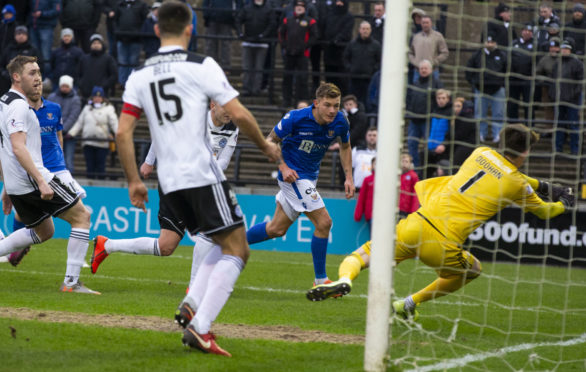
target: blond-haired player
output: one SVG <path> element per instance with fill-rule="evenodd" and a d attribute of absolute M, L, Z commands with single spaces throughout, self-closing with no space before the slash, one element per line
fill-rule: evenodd
<path fill-rule="evenodd" d="M 404 299 L 392 302 L 395 313 L 405 318 L 418 319 L 416 308 L 420 303 L 452 293 L 479 276 L 482 270 L 480 262 L 471 254 L 462 248 L 462 244 L 473 231 L 505 207 L 514 204 L 542 219 L 553 218 L 576 204 L 570 188 L 554 187 L 525 175 L 518 170 L 527 158 L 531 146 L 539 140 L 539 136 L 522 124 L 512 124 L 500 131 L 500 151 L 485 147 L 478 147 L 467 159 L 456 174 L 452 176 L 432 178 L 418 183 L 415 188 L 422 207 L 398 223 L 395 259 L 398 264 L 406 259 L 418 257 L 422 262 L 436 270 L 438 278 L 429 285 Z M 319 286 L 308 291 L 307 296 L 309 300 L 317 301 L 350 293 L 353 279 L 369 264 L 371 247 L 370 241 L 360 247 L 343 261 L 339 269 L 339 280 L 330 284 Z M 553 202 L 544 202 L 534 190 L 552 198 Z"/>

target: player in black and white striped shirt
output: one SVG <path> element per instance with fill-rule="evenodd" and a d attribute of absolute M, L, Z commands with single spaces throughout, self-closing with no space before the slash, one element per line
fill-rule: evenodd
<path fill-rule="evenodd" d="M 155 151 L 157 155 L 159 184 L 174 213 L 182 220 L 192 235 L 202 231 L 223 248 L 217 262 L 205 262 L 199 271 L 194 285 L 206 288 L 202 301 L 184 333 L 183 344 L 208 352 L 229 356 L 230 354 L 217 345 L 210 330 L 211 325 L 228 299 L 235 283 L 249 256 L 249 249 L 244 231 L 242 215 L 235 196 L 213 156 L 205 117 L 209 100 L 213 100 L 224 108 L 238 127 L 274 162 L 279 158 L 279 148 L 264 138 L 254 117 L 237 100 L 238 93 L 230 86 L 222 70 L 213 59 L 185 51 L 192 33 L 191 10 L 183 3 L 168 0 L 159 9 L 159 19 L 154 31 L 161 40 L 159 52 L 145 61 L 145 65 L 130 75 L 123 98 L 124 103 L 117 134 L 119 155 L 129 183 L 129 195 L 133 205 L 144 210 L 147 199 L 147 189 L 140 179 L 135 160 L 133 133 L 137 119 L 143 110 L 147 118 Z"/>

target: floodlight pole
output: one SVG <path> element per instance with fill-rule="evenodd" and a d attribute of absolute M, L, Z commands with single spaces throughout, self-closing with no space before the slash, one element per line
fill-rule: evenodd
<path fill-rule="evenodd" d="M 389 321 L 391 301 L 395 233 L 396 209 L 398 192 L 399 160 L 399 149 L 401 145 L 405 83 L 405 71 L 407 64 L 407 34 L 410 0 L 386 0 L 385 6 L 387 15 L 393 14 L 385 21 L 384 31 L 378 118 L 377 171 L 375 179 L 375 190 L 373 206 L 373 229 L 367 307 L 367 317 L 364 366 L 365 371 L 385 371 L 385 361 L 389 353 Z"/>

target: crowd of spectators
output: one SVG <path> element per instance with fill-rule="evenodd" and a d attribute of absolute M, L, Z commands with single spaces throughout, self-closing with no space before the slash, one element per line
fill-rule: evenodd
<path fill-rule="evenodd" d="M 407 149 L 419 177 L 438 175 L 453 171 L 447 164 L 457 165 L 474 146 L 482 142 L 497 142 L 500 128 L 508 123 L 519 121 L 532 125 L 536 118 L 535 107 L 540 106 L 551 126 L 555 151 L 562 152 L 568 137 L 572 154 L 580 153 L 579 110 L 583 103 L 583 61 L 575 57 L 584 55 L 586 30 L 583 5 L 577 2 L 567 16 L 561 17 L 548 2 L 538 5 L 539 16 L 532 22 L 519 23 L 507 3 L 500 3 L 494 9 L 494 16 L 479 27 L 481 47 L 473 51 L 463 70 L 473 94 L 472 101 L 458 96 L 466 93 L 443 90 L 440 74 L 450 54 L 442 26 L 422 9 L 412 8 L 408 55 L 408 86 L 406 96 L 408 130 Z M 353 14 L 350 0 L 204 0 L 197 12 L 192 8 L 195 36 L 198 16 L 202 17 L 205 36 L 203 52 L 215 58 L 228 75 L 239 69 L 232 62 L 232 47 L 238 39 L 242 52 L 242 95 L 264 95 L 277 57 L 283 61 L 282 106 L 288 108 L 296 102 L 310 100 L 319 80 L 327 80 L 339 86 L 343 94 L 343 107 L 351 124 L 351 144 L 363 147 L 371 122 L 367 115 L 378 112 L 383 33 L 387 20 L 384 2 L 373 2 L 364 8 L 364 14 Z M 4 67 L 11 58 L 19 54 L 37 56 L 53 99 L 68 107 L 68 113 L 76 118 L 86 102 L 93 102 L 96 86 L 103 91 L 103 99 L 123 88 L 131 71 L 138 66 L 141 57 L 147 58 L 157 51 L 160 44 L 154 33 L 160 2 L 144 0 L 0 0 L 2 19 L 0 26 L 0 92 L 6 91 L 11 83 Z M 76 121 L 70 119 L 64 128 L 66 155 L 71 168 L 75 139 L 68 133 Z M 104 16 L 107 38 L 95 32 Z M 197 37 L 193 39 L 188 49 L 197 52 Z M 52 44 L 55 32 L 60 32 L 58 45 Z M 80 107 L 74 108 L 70 101 L 80 101 Z M 94 168 L 93 176 L 103 172 Z"/>

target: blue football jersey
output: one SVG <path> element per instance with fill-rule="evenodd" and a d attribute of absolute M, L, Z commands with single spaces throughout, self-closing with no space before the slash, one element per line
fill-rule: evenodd
<path fill-rule="evenodd" d="M 63 130 L 60 106 L 56 103 L 43 99 L 43 105 L 37 110 L 35 112 L 39 121 L 41 132 L 42 147 L 41 147 L 43 162 L 44 166 L 51 172 L 55 172 L 67 170 L 62 149 L 57 136 L 57 132 Z"/>
<path fill-rule="evenodd" d="M 284 116 L 278 124 L 274 127 L 274 131 L 278 137 L 282 139 L 281 147 L 283 159 L 288 166 L 296 171 L 300 179 L 304 179 L 317 180 L 321 162 L 331 143 L 339 137 L 343 143 L 349 142 L 349 124 L 347 118 L 342 112 L 338 112 L 334 120 L 330 123 L 326 125 L 321 125 L 317 123 L 312 113 L 313 105 L 306 108 L 291 111 Z M 282 181 L 282 176 L 280 171 L 277 178 Z"/>

